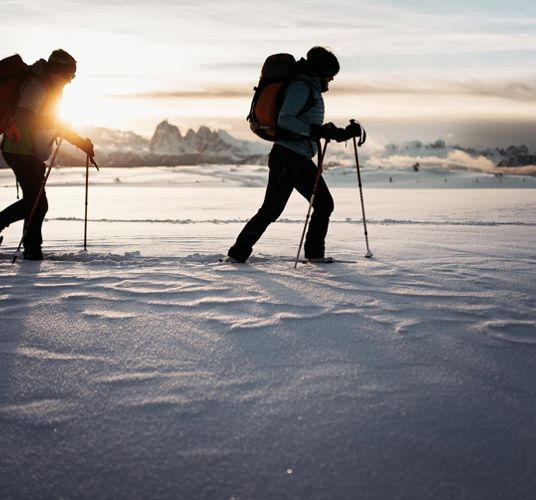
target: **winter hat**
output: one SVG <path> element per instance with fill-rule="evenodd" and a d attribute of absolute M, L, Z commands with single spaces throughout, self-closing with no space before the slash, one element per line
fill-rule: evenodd
<path fill-rule="evenodd" d="M 47 63 L 47 71 L 50 73 L 74 74 L 76 71 L 76 60 L 69 54 L 65 51 L 61 49 L 57 49 L 52 52 L 49 57 Z"/>
<path fill-rule="evenodd" d="M 325 77 L 333 77 L 339 72 L 340 66 L 336 56 L 329 50 L 323 47 L 315 46 L 308 51 L 306 58 L 310 69 L 314 74 Z"/>

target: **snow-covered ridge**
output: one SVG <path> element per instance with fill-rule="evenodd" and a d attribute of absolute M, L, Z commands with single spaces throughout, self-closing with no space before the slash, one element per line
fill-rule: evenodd
<path fill-rule="evenodd" d="M 190 128 L 183 136 L 178 127 L 164 120 L 156 128 L 151 140 L 133 132 L 90 126 L 78 129 L 80 135 L 91 138 L 95 146 L 96 158 L 100 166 L 109 167 L 174 166 L 210 164 L 265 164 L 271 144 L 258 141 L 254 142 L 237 139 L 224 130 L 212 130 L 206 126 L 202 126 L 196 131 Z M 85 157 L 81 151 L 64 141 L 56 163 L 57 166 L 78 166 L 85 165 Z M 5 167 L 5 163 L 0 154 L 0 168 Z"/>
<path fill-rule="evenodd" d="M 213 130 L 203 125 L 196 131 L 189 129 L 183 135 L 178 127 L 164 120 L 156 128 L 152 138 L 148 140 L 134 133 L 95 128 L 87 130 L 88 136 L 95 138 L 97 149 L 103 163 L 109 166 L 131 166 L 212 164 L 216 163 L 237 164 L 267 164 L 267 152 L 272 144 L 261 141 L 247 141 L 237 139 L 224 130 Z M 481 150 L 448 144 L 440 139 L 428 144 L 415 140 L 400 144 L 381 144 L 370 138 L 360 150 L 360 161 L 365 168 L 404 169 L 421 169 L 464 170 L 527 175 L 536 174 L 536 154 L 531 153 L 525 145 L 513 146 L 506 148 L 490 148 Z M 329 148 L 326 162 L 327 166 L 349 166 L 355 161 L 351 144 L 339 144 L 331 143 Z"/>
<path fill-rule="evenodd" d="M 174 166 L 210 164 L 266 165 L 271 144 L 260 140 L 250 141 L 237 139 L 224 130 L 213 130 L 203 125 L 196 131 L 189 128 L 184 134 L 174 125 L 164 120 L 156 128 L 150 140 L 130 131 L 123 131 L 97 127 L 84 127 L 79 133 L 92 139 L 96 147 L 97 159 L 100 165 L 107 167 Z M 440 139 L 428 144 L 415 140 L 400 144 L 383 144 L 375 141 L 373 136 L 359 151 L 361 165 L 366 168 L 427 170 L 436 169 L 443 171 L 462 170 L 502 174 L 536 175 L 536 154 L 530 151 L 526 145 L 512 146 L 505 148 L 489 148 L 480 150 L 449 144 Z M 330 144 L 325 163 L 326 167 L 347 167 L 353 165 L 355 161 L 352 144 Z M 83 165 L 85 159 L 80 151 L 66 143 L 62 148 L 58 164 L 68 166 Z"/>
<path fill-rule="evenodd" d="M 269 149 L 269 145 L 258 142 L 245 141 L 236 139 L 224 130 L 212 130 L 206 126 L 201 126 L 197 131 L 190 129 L 183 135 L 178 127 L 164 120 L 156 128 L 150 140 L 131 132 L 126 132 L 92 127 L 83 129 L 83 133 L 92 138 L 96 146 L 96 152 L 105 166 L 137 166 L 214 164 L 218 163 L 227 164 L 260 163 L 264 161 Z"/>
<path fill-rule="evenodd" d="M 448 144 L 444 140 L 439 139 L 431 143 L 427 144 L 417 140 L 406 142 L 398 145 L 394 144 L 380 145 L 369 141 L 360 151 L 359 155 L 362 165 L 370 168 L 389 169 L 432 170 L 445 171 L 462 170 L 491 173 L 497 175 L 507 174 L 536 175 L 536 154 L 531 153 L 525 145 L 516 146 L 512 145 L 506 148 L 490 148 L 478 150 L 474 148 L 465 148 L 461 146 Z M 344 148 L 340 145 L 331 145 L 326 164 L 333 166 L 339 165 L 348 166 L 354 162 L 353 151 L 351 147 Z"/>

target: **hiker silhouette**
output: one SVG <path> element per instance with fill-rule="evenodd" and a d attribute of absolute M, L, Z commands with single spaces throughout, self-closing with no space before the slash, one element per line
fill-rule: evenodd
<path fill-rule="evenodd" d="M 274 79 L 262 74 L 253 102 L 249 118 L 252 130 L 265 139 L 272 140 L 265 134 L 258 133 L 257 129 L 268 130 L 274 137 L 274 145 L 269 155 L 269 177 L 264 200 L 260 209 L 245 226 L 228 252 L 228 260 L 235 262 L 245 262 L 252 252 L 253 247 L 271 223 L 276 221 L 283 211 L 294 188 L 309 201 L 311 197 L 318 169 L 312 159 L 317 154 L 319 138 L 341 141 L 360 136 L 362 144 L 367 134 L 357 122 L 340 129 L 332 123 L 324 123 L 325 106 L 322 94 L 328 91 L 330 83 L 340 69 L 338 60 L 331 50 L 317 46 L 309 50 L 306 57 L 296 62 L 289 79 L 277 90 L 283 93 L 280 108 L 276 114 L 276 126 L 258 125 L 265 113 L 258 109 L 268 98 L 262 95 L 262 89 L 273 89 Z M 324 179 L 320 176 L 313 205 L 313 212 L 305 241 L 305 259 L 321 262 L 325 257 L 325 242 L 330 216 L 334 208 L 333 199 Z M 288 61 L 293 59 L 289 54 L 277 54 L 266 59 L 263 70 L 274 69 L 273 74 L 278 74 L 277 68 L 272 67 L 280 61 L 285 64 L 285 70 L 288 74 Z"/>
<path fill-rule="evenodd" d="M 13 64 L 20 68 L 19 73 L 15 72 L 13 78 L 17 78 L 13 107 L 14 111 L 3 131 L 3 138 L 0 149 L 5 160 L 15 174 L 17 181 L 22 189 L 22 198 L 0 212 L 0 232 L 15 221 L 25 219 L 25 225 L 23 242 L 24 248 L 24 258 L 30 260 L 42 260 L 42 224 L 48 208 L 48 203 L 43 184 L 46 166 L 44 162 L 50 157 L 55 139 L 62 137 L 83 151 L 90 157 L 94 157 L 94 149 L 91 139 L 81 137 L 58 119 L 58 109 L 65 85 L 72 81 L 76 73 L 76 60 L 63 49 L 53 50 L 47 60 L 41 59 L 29 67 L 23 63 L 19 56 L 12 56 L 0 62 L 4 67 L 9 64 Z M 39 198 L 31 220 L 27 220 L 38 197 Z"/>

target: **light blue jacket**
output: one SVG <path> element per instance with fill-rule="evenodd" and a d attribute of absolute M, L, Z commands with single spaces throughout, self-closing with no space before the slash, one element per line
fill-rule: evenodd
<path fill-rule="evenodd" d="M 320 78 L 306 75 L 299 75 L 299 79 L 291 83 L 286 91 L 284 101 L 278 119 L 278 126 L 300 136 L 302 138 L 290 139 L 280 139 L 275 141 L 275 144 L 282 146 L 295 152 L 311 160 L 317 154 L 317 147 L 316 140 L 311 140 L 310 135 L 310 125 L 315 124 L 322 125 L 324 121 L 325 108 L 321 90 Z M 300 113 L 309 100 L 310 93 L 312 93 L 313 105 L 303 113 Z"/>

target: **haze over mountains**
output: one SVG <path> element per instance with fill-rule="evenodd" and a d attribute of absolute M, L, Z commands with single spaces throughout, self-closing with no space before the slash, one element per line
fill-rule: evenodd
<path fill-rule="evenodd" d="M 156 128 L 151 139 L 149 140 L 135 133 L 95 127 L 86 127 L 81 131 L 92 139 L 96 146 L 96 150 L 103 164 L 110 166 L 150 166 L 155 165 L 168 166 L 200 164 L 257 163 L 264 159 L 269 150 L 269 146 L 259 142 L 244 141 L 236 139 L 223 130 L 214 131 L 205 126 L 201 126 L 197 131 L 190 129 L 183 135 L 178 127 L 164 120 Z"/>
<path fill-rule="evenodd" d="M 190 129 L 183 135 L 178 127 L 164 120 L 156 128 L 150 140 L 134 132 L 95 127 L 85 127 L 80 130 L 81 134 L 93 140 L 99 164 L 105 167 L 170 166 L 208 164 L 266 164 L 271 144 L 260 140 L 249 141 L 237 139 L 224 130 L 212 130 L 206 126 L 201 126 L 197 131 Z M 439 139 L 426 145 L 420 141 L 412 141 L 398 145 L 394 144 L 381 145 L 369 138 L 368 143 L 359 151 L 362 166 L 374 168 L 401 169 L 410 168 L 431 168 L 460 169 L 512 174 L 536 175 L 536 156 L 524 145 L 479 150 L 448 144 Z M 347 165 L 355 161 L 352 144 L 330 144 L 326 160 L 326 166 Z M 61 150 L 58 165 L 72 166 L 85 164 L 81 152 L 67 144 Z"/>

